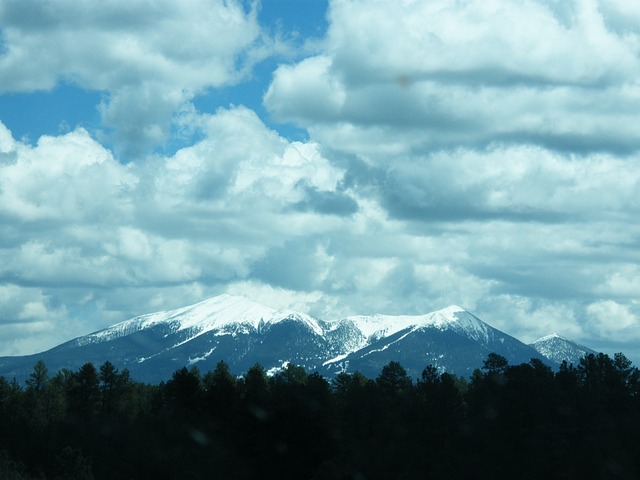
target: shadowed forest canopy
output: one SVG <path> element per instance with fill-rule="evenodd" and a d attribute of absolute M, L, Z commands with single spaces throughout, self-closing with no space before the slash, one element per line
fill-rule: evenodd
<path fill-rule="evenodd" d="M 168 382 L 153 386 L 132 381 L 127 370 L 119 371 L 108 361 L 98 368 L 88 363 L 76 371 L 62 370 L 51 375 L 43 361 L 37 363 L 24 386 L 0 377 L 0 479 L 36 479 L 278 478 L 282 479 L 495 478 L 638 478 L 640 468 L 640 374 L 624 355 L 587 355 L 575 366 L 564 363 L 556 373 L 537 359 L 521 365 L 509 365 L 501 355 L 491 354 L 469 380 L 427 366 L 415 382 L 398 362 L 389 362 L 374 380 L 357 373 L 340 373 L 330 381 L 291 363 L 271 378 L 258 363 L 242 377 L 233 377 L 224 361 L 204 375 L 195 368 L 177 370 Z"/>

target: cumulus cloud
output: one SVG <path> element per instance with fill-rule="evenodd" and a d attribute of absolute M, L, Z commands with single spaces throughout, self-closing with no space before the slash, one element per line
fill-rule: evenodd
<path fill-rule="evenodd" d="M 90 137 L 84 129 L 79 129 L 61 137 L 42 136 L 33 149 L 12 140 L 5 142 L 8 146 L 6 153 L 14 157 L 15 161 L 3 166 L 0 181 L 0 213 L 24 221 L 44 220 L 49 221 L 103 221 L 110 215 L 126 215 L 127 207 L 126 191 L 134 186 L 135 178 L 128 173 L 127 169 L 116 162 L 110 152 Z M 117 212 L 104 208 L 114 199 L 121 199 L 117 204 Z"/>
<path fill-rule="evenodd" d="M 63 342 L 69 338 L 70 332 L 66 329 L 67 309 L 62 305 L 57 305 L 38 288 L 23 288 L 14 284 L 7 283 L 0 285 L 0 333 L 3 340 L 0 344 L 0 348 L 3 354 L 22 354 L 43 349 L 52 345 L 52 341 Z"/>
<path fill-rule="evenodd" d="M 345 168 L 345 185 L 382 207 L 382 229 L 400 231 L 404 240 L 425 249 L 408 248 L 396 238 L 380 237 L 392 250 L 383 267 L 389 281 L 376 283 L 378 291 L 392 291 L 413 306 L 426 304 L 417 299 L 416 291 L 431 299 L 462 298 L 454 302 L 487 314 L 508 331 L 511 325 L 531 341 L 550 329 L 585 340 L 598 331 L 621 340 L 614 330 L 597 327 L 594 296 L 607 295 L 626 309 L 637 295 L 637 275 L 632 245 L 637 245 L 640 178 L 637 166 L 640 139 L 634 125 L 638 122 L 639 22 L 638 9 L 616 1 L 568 2 L 527 1 L 516 4 L 509 2 L 364 2 L 357 0 L 331 1 L 325 51 L 297 63 L 279 66 L 264 97 L 265 105 L 280 119 L 305 127 L 333 161 Z M 432 288 L 426 278 L 439 278 Z M 364 262 L 373 272 L 372 258 Z"/>
<path fill-rule="evenodd" d="M 295 239 L 305 238 L 314 244 L 313 236 L 340 230 L 341 217 L 333 210 L 338 207 L 357 211 L 357 199 L 342 187 L 343 172 L 324 158 L 315 143 L 289 142 L 265 126 L 251 110 L 239 107 L 196 116 L 191 123 L 202 133 L 202 140 L 169 156 L 154 155 L 146 161 L 124 165 L 82 128 L 57 137 L 44 136 L 33 146 L 14 139 L 4 126 L 0 129 L 3 160 L 0 164 L 0 208 L 2 243 L 0 250 L 0 277 L 25 299 L 35 285 L 42 299 L 54 298 L 71 309 L 69 317 L 83 324 L 76 315 L 93 305 L 92 318 L 110 321 L 141 312 L 138 302 L 151 308 L 181 305 L 186 297 L 195 299 L 223 290 L 225 284 L 261 277 L 256 265 L 270 263 L 277 270 L 287 263 L 305 273 L 316 256 L 319 265 L 312 273 L 321 277 L 323 248 L 311 247 L 309 259 L 305 252 L 309 249 Z M 37 303 L 26 301 L 31 317 L 58 318 L 57 308 L 42 300 Z M 277 258 L 292 238 L 302 259 L 293 265 L 285 255 Z M 132 293 L 125 305 L 117 298 L 125 287 L 148 292 L 143 299 Z M 77 334 L 105 325 L 88 322 Z M 4 320 L 25 315 L 13 308 Z M 299 208 L 303 201 L 320 203 L 312 208 Z M 6 294 L 0 301 L 7 305 L 10 297 Z M 313 285 L 323 284 L 316 278 Z"/>
<path fill-rule="evenodd" d="M 491 147 L 480 151 L 459 148 L 451 151 L 440 151 L 429 155 L 398 159 L 391 165 L 381 168 L 384 173 L 383 179 L 382 200 L 396 216 L 421 218 L 426 221 L 449 219 L 495 219 L 554 222 L 561 219 L 575 221 L 587 217 L 592 221 L 596 218 L 605 218 L 613 212 L 638 208 L 638 201 L 635 194 L 640 181 L 640 174 L 629 166 L 637 156 L 623 159 L 610 155 L 568 156 L 534 146 Z"/>
<path fill-rule="evenodd" d="M 0 310 L 3 314 L 0 353 L 16 353 L 46 346 L 17 324 L 57 328 L 48 345 L 142 313 L 181 306 L 221 292 L 243 294 L 278 308 L 298 308 L 326 319 L 359 313 L 424 313 L 456 303 L 526 342 L 552 332 L 615 349 L 637 328 L 640 275 L 637 261 L 640 178 L 638 145 L 640 9 L 619 1 L 434 2 L 335 0 L 330 3 L 328 33 L 297 61 L 276 67 L 263 99 L 276 119 L 307 129 L 309 140 L 293 141 L 281 136 L 252 110 L 238 105 L 203 113 L 188 103 L 199 91 L 238 82 L 269 49 L 254 10 L 235 2 L 105 3 L 99 11 L 62 1 L 54 11 L 44 2 L 10 2 L 0 6 L 4 34 L 0 65 L 4 91 L 48 89 L 61 79 L 104 92 L 101 108 L 104 132 L 113 134 L 122 151 L 139 149 L 136 161 L 127 163 L 107 148 L 102 136 L 77 128 L 63 135 L 42 137 L 34 146 L 17 139 L 0 122 Z M 139 154 L 172 135 L 193 139 L 174 153 Z M 60 47 L 46 54 L 45 44 Z"/>
<path fill-rule="evenodd" d="M 0 22 L 3 48 L 0 54 L 0 75 L 3 79 L 0 90 L 5 92 L 49 90 L 62 80 L 105 93 L 100 109 L 105 130 L 126 157 L 138 154 L 168 140 L 173 114 L 197 94 L 207 88 L 233 84 L 247 75 L 254 63 L 269 54 L 269 40 L 263 37 L 257 21 L 255 6 L 247 10 L 241 1 L 197 0 L 186 2 L 133 2 L 109 1 L 79 5 L 71 0 L 52 3 L 31 0 L 22 2 L 4 2 L 0 8 Z"/>
<path fill-rule="evenodd" d="M 490 315 L 496 327 L 506 332 L 517 331 L 519 339 L 527 343 L 531 343 L 544 335 L 555 333 L 579 342 L 584 341 L 594 349 L 593 337 L 584 329 L 584 321 L 581 306 L 578 302 L 556 301 L 550 301 L 531 295 L 495 294 L 482 298 L 479 303 L 477 313 L 482 319 L 483 315 Z"/>
<path fill-rule="evenodd" d="M 332 146 L 360 154 L 425 152 L 455 146 L 481 147 L 495 143 L 530 143 L 562 151 L 636 151 L 639 135 L 633 127 L 639 99 L 638 78 L 638 35 L 606 23 L 610 15 L 618 19 L 621 7 L 612 2 L 569 2 L 563 9 L 550 2 L 493 2 L 452 4 L 448 2 L 368 2 L 341 0 L 331 3 L 327 53 L 279 68 L 265 97 L 266 105 L 283 120 L 295 121 L 309 129 L 315 137 Z"/>
<path fill-rule="evenodd" d="M 609 300 L 603 300 L 591 304 L 587 307 L 588 321 L 588 326 L 597 336 L 608 338 L 623 335 L 628 341 L 630 334 L 636 341 L 639 335 L 640 319 L 638 316 L 637 307 L 633 309 L 637 311 L 633 313 L 629 305 L 625 305 Z"/>

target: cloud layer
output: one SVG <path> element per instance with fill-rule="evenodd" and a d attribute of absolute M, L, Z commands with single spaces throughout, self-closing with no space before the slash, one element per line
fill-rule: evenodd
<path fill-rule="evenodd" d="M 322 317 L 361 313 L 420 313 L 458 303 L 501 329 L 527 340 L 555 331 L 597 348 L 621 350 L 640 360 L 640 190 L 639 85 L 640 9 L 618 1 L 529 2 L 369 2 L 338 0 L 328 10 L 329 29 L 313 54 L 277 67 L 264 89 L 264 103 L 278 121 L 294 123 L 310 133 L 307 141 L 287 140 L 249 108 L 230 105 L 211 112 L 197 111 L 188 101 L 205 90 L 243 81 L 271 48 L 255 13 L 234 2 L 132 3 L 129 7 L 107 2 L 98 12 L 63 2 L 52 12 L 44 2 L 10 2 L 1 7 L 3 47 L 0 62 L 4 92 L 50 88 L 63 78 L 103 92 L 102 125 L 119 147 L 113 152 L 99 133 L 77 128 L 62 136 L 44 136 L 33 146 L 17 139 L 0 123 L 0 354 L 27 353 L 140 313 L 183 305 L 223 291 L 247 295 L 274 306 L 304 309 Z M 143 153 L 169 139 L 179 128 L 199 139 L 172 154 Z M 45 59 L 42 46 L 53 42 L 60 47 Z"/>

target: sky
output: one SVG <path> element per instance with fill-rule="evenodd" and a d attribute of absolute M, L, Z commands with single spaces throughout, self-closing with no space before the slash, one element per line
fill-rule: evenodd
<path fill-rule="evenodd" d="M 638 365 L 640 359 L 640 3 L 622 0 L 424 1 L 306 0 L 77 1 L 7 0 L 0 3 L 0 355 L 28 355 L 141 314 L 185 306 L 222 293 L 241 295 L 275 308 L 294 308 L 328 320 L 354 314 L 421 314 L 456 304 L 525 343 L 554 332 L 606 353 L 623 352 Z"/>

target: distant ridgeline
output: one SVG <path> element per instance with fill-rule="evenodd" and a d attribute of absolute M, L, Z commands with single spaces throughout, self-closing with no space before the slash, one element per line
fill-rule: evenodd
<path fill-rule="evenodd" d="M 95 333 L 72 340 L 40 354 L 20 357 L 0 357 L 0 375 L 23 382 L 28 377 L 35 362 L 42 359 L 51 370 L 77 369 L 87 362 L 99 365 L 108 360 L 118 368 L 128 370 L 132 378 L 142 382 L 155 383 L 168 380 L 174 371 L 183 367 L 197 366 L 203 371 L 212 370 L 220 359 L 225 361 L 236 376 L 247 372 L 252 365 L 259 363 L 271 374 L 281 371 L 288 363 L 302 366 L 309 374 L 316 371 L 326 376 L 357 371 L 371 378 L 379 374 L 382 367 L 392 361 L 401 362 L 411 378 L 418 378 L 426 365 L 433 365 L 438 371 L 469 377 L 482 363 L 489 353 L 498 353 L 515 365 L 536 358 L 557 370 L 563 360 L 576 365 L 583 355 L 595 352 L 560 336 L 552 335 L 528 345 L 494 328 L 457 306 L 418 316 L 353 316 L 331 321 L 324 321 L 300 312 L 275 310 L 242 297 L 221 295 L 184 308 L 140 316 Z"/>
<path fill-rule="evenodd" d="M 204 375 L 196 367 L 176 369 L 167 381 L 156 385 L 134 382 L 126 369 L 120 370 L 109 362 L 50 373 L 43 361 L 36 362 L 23 384 L 0 377 L 0 478 L 10 480 L 85 479 L 255 479 L 387 479 L 391 478 L 526 479 L 640 478 L 640 374 L 624 355 L 587 354 L 575 366 L 562 363 L 556 371 L 538 359 L 512 366 L 504 356 L 491 352 L 468 380 L 427 366 L 415 382 L 399 362 L 388 362 L 372 380 L 359 373 L 338 373 L 330 380 L 290 363 L 270 378 L 262 365 L 251 366 L 241 378 L 232 374 L 227 363 L 221 362 Z"/>

